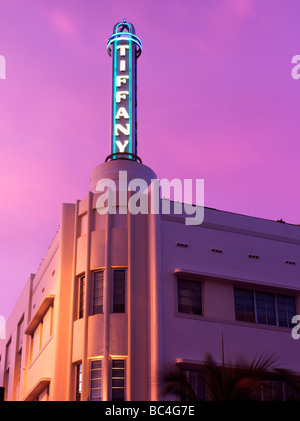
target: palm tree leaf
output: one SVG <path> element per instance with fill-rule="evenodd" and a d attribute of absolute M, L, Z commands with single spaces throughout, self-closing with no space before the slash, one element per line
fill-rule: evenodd
<path fill-rule="evenodd" d="M 236 360 L 235 364 L 225 365 L 223 360 L 221 365 L 217 364 L 211 353 L 207 353 L 203 367 L 205 377 L 206 393 L 208 400 L 217 401 L 237 401 L 260 400 L 262 385 L 266 391 L 269 386 L 269 382 L 276 381 L 284 382 L 289 385 L 295 390 L 300 390 L 298 379 L 290 370 L 280 369 L 275 366 L 276 360 L 274 356 L 266 354 L 257 355 L 251 360 L 240 357 Z M 184 374 L 179 367 L 169 366 L 163 372 L 162 379 L 164 396 L 171 393 L 181 397 L 183 389 L 193 400 L 198 400 L 195 392 Z"/>
<path fill-rule="evenodd" d="M 162 391 L 162 395 L 165 396 L 169 394 L 173 394 L 178 397 L 182 396 L 183 391 L 189 396 L 191 400 L 195 401 L 199 400 L 192 386 L 188 380 L 185 375 L 180 369 L 177 365 L 173 366 L 166 366 L 162 371 L 160 376 L 163 386 Z"/>

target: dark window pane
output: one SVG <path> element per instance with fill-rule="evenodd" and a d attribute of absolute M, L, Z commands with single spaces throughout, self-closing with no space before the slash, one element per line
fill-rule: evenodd
<path fill-rule="evenodd" d="M 93 299 L 93 314 L 98 314 L 103 312 L 103 278 L 104 274 L 103 271 L 96 271 L 98 272 L 94 272 L 94 278 Z"/>
<path fill-rule="evenodd" d="M 283 401 L 283 391 L 282 386 L 283 386 L 282 382 L 278 381 L 273 381 L 273 400 L 276 401 Z"/>
<path fill-rule="evenodd" d="M 244 309 L 244 306 L 241 304 L 236 304 L 235 306 L 236 312 L 243 313 Z M 249 306 L 247 311 L 249 312 L 250 309 Z"/>
<path fill-rule="evenodd" d="M 284 327 L 293 327 L 291 321 L 292 317 L 296 314 L 295 302 L 295 298 L 291 296 L 278 295 L 277 298 L 277 307 L 278 325 Z"/>
<path fill-rule="evenodd" d="M 112 362 L 112 367 L 115 368 L 124 368 L 125 364 L 125 362 L 126 361 L 122 360 L 113 359 Z"/>
<path fill-rule="evenodd" d="M 201 288 L 201 284 L 198 282 L 190 281 L 188 280 L 178 279 L 177 283 L 178 299 L 178 311 L 180 312 L 192 314 L 197 314 L 202 315 L 202 305 Z"/>
<path fill-rule="evenodd" d="M 261 324 L 276 325 L 275 302 L 275 296 L 272 294 L 266 293 L 256 292 L 256 298 L 257 318 L 257 322 Z"/>
<path fill-rule="evenodd" d="M 123 313 L 125 312 L 125 308 L 124 305 L 119 305 L 115 304 L 114 307 L 114 312 L 117 313 Z"/>
<path fill-rule="evenodd" d="M 82 363 L 80 363 L 76 365 L 76 401 L 80 401 L 81 399 L 81 394 L 82 376 Z"/>
<path fill-rule="evenodd" d="M 113 312 L 121 313 L 125 312 L 125 300 L 126 302 L 125 293 L 125 270 L 114 270 L 113 297 Z"/>
<path fill-rule="evenodd" d="M 255 323 L 255 316 L 252 312 L 251 314 L 246 313 L 246 320 L 244 321 Z"/>
<path fill-rule="evenodd" d="M 101 401 L 101 390 L 97 389 L 92 389 L 91 392 L 91 400 L 94 401 Z"/>
<path fill-rule="evenodd" d="M 268 317 L 267 319 L 267 323 L 268 325 L 272 325 L 276 326 L 276 318 L 274 317 L 275 318 L 271 317 Z"/>
<path fill-rule="evenodd" d="M 102 360 L 93 360 L 92 363 L 92 369 L 97 369 L 102 367 Z"/>
<path fill-rule="evenodd" d="M 124 389 L 114 388 L 112 390 L 112 401 L 124 401 Z"/>
<path fill-rule="evenodd" d="M 103 307 L 102 305 L 96 306 L 98 305 L 94 306 L 94 314 L 98 314 L 103 313 Z"/>
<path fill-rule="evenodd" d="M 100 401 L 101 399 L 101 381 L 102 369 L 101 371 L 102 364 L 102 360 L 95 360 L 91 361 L 90 384 L 90 400 L 95 401 Z"/>
<path fill-rule="evenodd" d="M 124 305 L 124 300 L 125 296 L 124 294 L 120 295 L 115 294 L 114 299 L 114 304 L 119 305 Z"/>
<path fill-rule="evenodd" d="M 124 379 L 122 378 L 116 378 L 112 379 L 112 387 L 116 387 L 121 388 L 119 387 L 123 388 L 124 386 Z"/>
<path fill-rule="evenodd" d="M 113 373 L 114 377 L 124 377 L 124 368 L 114 368 Z"/>
<path fill-rule="evenodd" d="M 203 371 L 190 369 L 182 369 L 182 370 L 190 384 L 191 384 L 192 388 L 200 401 L 205 401 L 205 379 Z M 189 401 L 193 400 L 193 396 L 185 389 L 183 388 L 181 392 L 181 401 Z"/>
<path fill-rule="evenodd" d="M 84 314 L 84 294 L 85 280 L 85 276 L 81 276 L 79 279 L 79 305 L 78 318 L 83 318 Z"/>
<path fill-rule="evenodd" d="M 120 359 L 118 360 L 112 360 L 112 383 L 111 396 L 113 401 L 124 401 L 125 395 L 125 360 Z"/>
<path fill-rule="evenodd" d="M 296 400 L 296 396 L 295 389 L 293 387 L 286 383 L 284 383 L 284 387 L 285 401 L 294 401 Z"/>
<path fill-rule="evenodd" d="M 277 295 L 270 293 L 258 291 L 245 290 L 237 288 L 234 289 L 235 308 L 236 320 L 256 322 L 256 323 L 284 327 L 293 327 L 291 321 L 292 317 L 296 314 L 295 305 L 295 300 L 293 296 Z M 254 307 L 254 296 L 255 298 L 255 310 Z"/>
<path fill-rule="evenodd" d="M 183 305 L 179 304 L 178 307 L 178 311 L 184 313 L 190 313 L 190 306 L 188 305 Z"/>
<path fill-rule="evenodd" d="M 235 310 L 236 320 L 250 322 L 255 322 L 254 304 L 253 292 L 248 290 L 241 289 L 235 288 L 234 290 Z"/>

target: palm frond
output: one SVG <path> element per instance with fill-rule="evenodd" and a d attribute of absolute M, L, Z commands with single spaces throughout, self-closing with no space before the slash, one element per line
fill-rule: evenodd
<path fill-rule="evenodd" d="M 199 400 L 192 386 L 186 377 L 184 373 L 180 370 L 178 366 L 165 366 L 163 370 L 161 371 L 160 376 L 162 384 L 162 396 L 167 396 L 168 394 L 172 394 L 178 397 L 181 397 L 183 392 L 185 392 L 187 396 L 190 396 L 191 401 L 195 401 Z"/>

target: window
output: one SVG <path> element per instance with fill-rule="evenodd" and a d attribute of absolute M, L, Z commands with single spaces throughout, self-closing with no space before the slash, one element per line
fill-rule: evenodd
<path fill-rule="evenodd" d="M 236 320 L 238 320 L 250 322 L 255 322 L 254 302 L 254 298 L 253 291 L 240 289 L 234 289 L 235 306 Z"/>
<path fill-rule="evenodd" d="M 296 314 L 295 301 L 294 297 L 291 296 L 277 295 L 277 300 L 276 301 L 277 305 L 278 321 L 278 325 L 284 327 L 293 327 L 293 324 L 291 322 L 292 317 Z"/>
<path fill-rule="evenodd" d="M 19 351 L 22 347 L 23 342 L 24 328 L 24 315 L 23 315 L 20 320 L 18 324 L 17 341 L 17 351 Z"/>
<path fill-rule="evenodd" d="M 31 337 L 30 360 L 30 364 L 34 359 L 48 343 L 52 337 L 53 305 L 53 297 L 47 298 L 42 302 L 37 314 L 34 316 L 26 330 L 25 334 L 32 336 Z"/>
<path fill-rule="evenodd" d="M 190 384 L 191 384 L 192 388 L 200 401 L 205 401 L 205 376 L 203 371 L 202 370 L 192 369 L 181 369 L 181 370 L 185 375 Z M 190 395 L 192 394 L 188 394 L 186 390 L 182 390 L 181 395 L 181 401 L 189 401 L 193 400 L 193 396 Z"/>
<path fill-rule="evenodd" d="M 5 370 L 8 370 L 10 368 L 11 358 L 11 353 L 12 349 L 11 344 L 11 338 L 10 338 L 6 346 L 5 361 Z"/>
<path fill-rule="evenodd" d="M 79 278 L 79 304 L 78 315 L 78 319 L 83 318 L 84 314 L 84 293 L 85 281 L 85 277 L 84 275 Z"/>
<path fill-rule="evenodd" d="M 93 294 L 93 314 L 96 314 L 103 313 L 103 278 L 104 272 L 102 271 L 96 271 L 98 272 L 94 272 Z"/>
<path fill-rule="evenodd" d="M 125 275 L 126 271 L 124 270 L 114 270 L 113 273 L 114 273 L 113 278 L 113 312 L 118 313 L 124 313 L 125 311 Z"/>
<path fill-rule="evenodd" d="M 4 374 L 3 385 L 5 389 L 5 400 L 7 400 L 7 396 L 9 384 L 10 371 L 11 355 L 11 350 L 12 352 L 11 345 L 11 337 L 6 346 L 5 361 L 4 370 Z"/>
<path fill-rule="evenodd" d="M 16 386 L 19 386 L 21 377 L 21 373 L 22 357 L 22 348 L 19 348 L 21 349 L 17 352 L 15 364 L 15 370 L 16 382 Z"/>
<path fill-rule="evenodd" d="M 82 380 L 82 364 L 81 362 L 77 364 L 76 365 L 76 401 L 80 401 L 81 400 L 81 396 Z"/>
<path fill-rule="evenodd" d="M 90 380 L 90 400 L 93 401 L 101 401 L 102 399 L 101 387 L 102 373 L 102 360 L 93 360 L 91 361 Z"/>
<path fill-rule="evenodd" d="M 31 355 L 30 362 L 32 362 L 32 361 L 36 355 L 40 352 L 41 348 L 41 340 L 42 334 L 41 336 L 42 330 L 42 325 L 40 322 L 34 331 L 31 337 Z"/>
<path fill-rule="evenodd" d="M 125 360 L 123 359 L 113 359 L 112 362 L 112 381 L 111 400 L 114 401 L 124 401 L 125 399 Z"/>
<path fill-rule="evenodd" d="M 3 385 L 4 389 L 4 400 L 8 400 L 8 394 L 9 380 L 10 374 L 9 376 L 10 372 L 9 374 L 9 369 L 7 369 L 4 373 Z"/>
<path fill-rule="evenodd" d="M 274 294 L 273 294 L 257 292 L 255 293 L 256 303 L 257 323 L 271 325 L 276 325 L 275 301 L 275 297 Z"/>
<path fill-rule="evenodd" d="M 264 401 L 299 401 L 300 399 L 299 393 L 293 387 L 286 383 L 281 381 L 273 380 L 263 381 L 261 384 L 261 394 L 260 398 Z"/>
<path fill-rule="evenodd" d="M 14 384 L 14 391 L 13 398 L 14 400 L 18 400 L 19 396 L 20 383 L 22 370 L 21 371 L 22 359 L 22 349 L 24 330 L 24 315 L 23 315 L 20 320 L 18 324 L 17 331 L 17 343 L 16 354 L 15 363 Z"/>
<path fill-rule="evenodd" d="M 88 228 L 88 217 L 87 213 L 86 213 L 81 216 L 80 217 L 79 222 L 80 220 L 80 236 L 87 234 Z"/>
<path fill-rule="evenodd" d="M 177 283 L 178 293 L 178 312 L 202 315 L 202 304 L 201 287 L 201 283 L 185 279 L 178 279 Z"/>
<path fill-rule="evenodd" d="M 44 315 L 42 321 L 42 329 L 41 336 L 42 334 L 41 343 L 41 347 L 45 346 L 48 341 L 52 335 L 52 316 L 53 306 L 51 305 L 48 309 L 46 313 Z"/>
<path fill-rule="evenodd" d="M 48 401 L 49 399 L 49 386 L 48 386 L 44 388 L 39 394 L 36 399 L 36 401 Z"/>
<path fill-rule="evenodd" d="M 236 320 L 283 327 L 292 327 L 291 319 L 296 314 L 295 297 L 283 295 L 237 288 L 234 288 L 234 295 Z"/>

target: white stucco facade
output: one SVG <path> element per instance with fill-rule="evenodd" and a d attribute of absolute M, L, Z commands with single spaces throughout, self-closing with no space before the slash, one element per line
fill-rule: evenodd
<path fill-rule="evenodd" d="M 197 226 L 186 226 L 184 215 L 140 214 L 118 214 L 119 205 L 116 214 L 101 214 L 96 210 L 99 194 L 96 189 L 98 181 L 104 178 L 117 179 L 119 171 L 127 171 L 128 179 L 143 178 L 149 184 L 156 176 L 150 168 L 130 160 L 113 160 L 97 167 L 91 175 L 91 189 L 86 198 L 75 203 L 62 205 L 60 227 L 37 273 L 30 276 L 6 325 L 6 338 L 0 341 L 0 384 L 6 388 L 5 396 L 6 400 L 90 400 L 94 399 L 160 400 L 159 372 L 165 364 L 177 363 L 189 368 L 200 367 L 208 350 L 218 362 L 222 362 L 222 337 L 225 357 L 232 360 L 240 354 L 250 358 L 261 352 L 270 352 L 278 355 L 280 367 L 288 368 L 300 375 L 300 342 L 292 338 L 290 326 L 280 326 L 279 319 L 266 323 L 257 322 L 262 310 L 255 310 L 253 321 L 243 321 L 237 316 L 235 291 L 244 290 L 254 297 L 254 308 L 263 295 L 273 298 L 278 313 L 280 299 L 292 298 L 296 314 L 300 314 L 300 227 L 292 225 L 206 208 L 204 212 L 204 222 Z M 193 301 L 182 294 L 178 280 L 187 281 L 201 293 L 201 302 L 197 302 L 197 311 L 188 311 L 184 300 Z M 185 289 L 184 295 L 192 290 Z"/>

